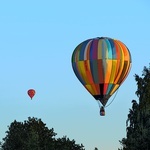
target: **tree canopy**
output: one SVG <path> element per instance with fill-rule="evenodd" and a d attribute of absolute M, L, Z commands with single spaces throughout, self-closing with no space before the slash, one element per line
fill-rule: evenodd
<path fill-rule="evenodd" d="M 55 133 L 53 128 L 51 129 L 47 129 L 49 128 L 45 126 L 47 125 L 43 123 L 41 119 L 34 118 L 29 117 L 28 120 L 23 121 L 25 122 L 19 122 L 15 120 L 10 125 L 8 128 L 8 131 L 6 131 L 6 136 L 1 143 L 1 150 L 85 150 L 83 145 L 81 144 L 76 144 L 75 140 L 71 140 L 65 136 L 61 137 L 63 138 L 56 138 L 54 137 L 58 134 Z"/>
<path fill-rule="evenodd" d="M 129 109 L 129 112 L 128 117 L 126 123 L 126 129 L 127 135 L 126 133 L 126 138 L 123 138 L 120 142 L 122 145 L 122 150 L 150 150 L 150 64 L 149 67 L 144 67 L 141 78 L 139 75 L 135 74 L 135 80 L 137 84 L 137 91 L 135 92 L 138 98 L 138 103 L 136 100 L 132 100 L 132 108 Z"/>

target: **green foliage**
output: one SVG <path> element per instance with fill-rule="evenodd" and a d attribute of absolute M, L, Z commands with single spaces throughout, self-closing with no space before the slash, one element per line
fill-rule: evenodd
<path fill-rule="evenodd" d="M 11 124 L 8 128 L 8 131 L 6 131 L 6 136 L 1 143 L 1 150 L 64 150 L 83 150 L 84 146 L 82 144 L 80 145 L 76 144 L 74 139 L 71 141 L 70 139 L 65 136 L 63 138 L 59 138 L 57 139 L 54 137 L 58 134 L 55 133 L 53 127 L 52 129 L 48 129 L 45 124 L 40 120 L 42 119 L 33 118 L 35 117 L 31 118 L 29 117 L 27 121 L 21 122 L 17 122 L 16 120 L 13 122 Z"/>
<path fill-rule="evenodd" d="M 60 149 L 65 150 L 83 150 L 83 146 L 84 147 L 82 144 L 80 145 L 75 144 L 75 140 L 70 141 L 70 139 L 65 136 L 61 138 L 59 138 L 56 140 L 55 149 L 56 150 L 62 150 Z"/>
<path fill-rule="evenodd" d="M 127 137 L 122 139 L 120 142 L 122 144 L 123 150 L 150 150 L 150 109 L 150 65 L 149 68 L 145 67 L 144 67 L 142 75 L 142 77 L 140 77 L 137 75 L 135 75 L 135 79 L 137 83 L 137 88 L 136 95 L 138 96 L 139 100 L 138 104 L 136 100 L 132 100 L 132 108 L 130 109 L 129 110 L 128 118 L 126 122 L 126 125 Z"/>

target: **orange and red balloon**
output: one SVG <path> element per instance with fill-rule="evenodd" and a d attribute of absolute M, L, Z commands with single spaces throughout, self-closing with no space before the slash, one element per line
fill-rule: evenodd
<path fill-rule="evenodd" d="M 27 92 L 30 98 L 32 99 L 34 97 L 35 93 L 36 93 L 34 89 L 29 89 Z"/>

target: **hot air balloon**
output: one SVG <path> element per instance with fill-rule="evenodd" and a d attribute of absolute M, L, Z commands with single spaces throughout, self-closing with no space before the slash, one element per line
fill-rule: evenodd
<path fill-rule="evenodd" d="M 33 98 L 35 94 L 35 90 L 33 89 L 29 89 L 27 93 L 28 93 L 29 97 L 32 99 Z"/>
<path fill-rule="evenodd" d="M 79 44 L 74 50 L 72 56 L 72 67 L 75 74 L 78 79 L 86 89 L 95 99 L 97 101 L 100 103 L 102 107 L 100 109 L 100 115 L 104 116 L 105 114 L 105 108 L 107 103 L 109 99 L 116 91 L 120 86 L 126 78 L 130 71 L 131 65 L 131 55 L 129 51 L 129 50 L 125 44 L 118 40 L 107 37 L 96 37 L 98 38 L 94 38 L 86 40 Z"/>

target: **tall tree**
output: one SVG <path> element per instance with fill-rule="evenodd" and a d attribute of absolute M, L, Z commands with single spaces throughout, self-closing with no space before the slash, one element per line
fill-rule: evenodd
<path fill-rule="evenodd" d="M 119 142 L 122 144 L 123 148 L 123 150 L 150 150 L 150 108 L 150 64 L 149 67 L 144 67 L 141 77 L 136 74 L 135 75 L 135 79 L 137 83 L 137 91 L 135 92 L 138 98 L 139 98 L 139 102 L 137 104 L 136 100 L 132 100 L 132 108 L 130 109 L 129 110 L 128 118 L 126 124 L 127 137 L 122 139 L 123 140 Z"/>

